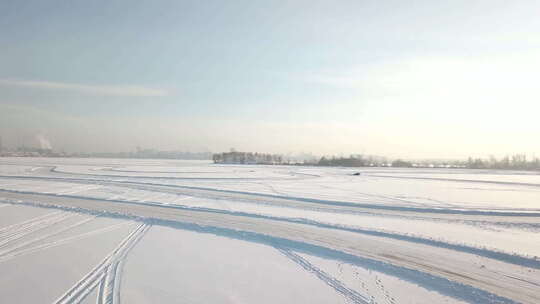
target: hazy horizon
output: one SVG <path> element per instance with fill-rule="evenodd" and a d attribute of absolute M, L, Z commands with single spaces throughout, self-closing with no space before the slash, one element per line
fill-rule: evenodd
<path fill-rule="evenodd" d="M 48 142 L 54 150 L 86 152 L 134 151 L 135 147 L 191 151 L 227 151 L 231 149 L 276 153 L 310 152 L 320 156 L 359 153 L 392 157 L 449 159 L 520 153 L 540 154 L 539 92 L 536 77 L 540 68 L 540 1 L 320 1 L 227 2 L 209 1 L 104 2 L 12 1 L 0 3 L 0 134 L 4 148 Z"/>

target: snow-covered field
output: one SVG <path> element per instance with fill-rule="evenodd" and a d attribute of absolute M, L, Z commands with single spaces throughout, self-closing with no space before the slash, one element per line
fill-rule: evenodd
<path fill-rule="evenodd" d="M 332 168 L 281 166 L 217 165 L 202 161 L 89 159 L 0 158 L 0 303 L 388 303 L 540 303 L 540 174 L 529 172 L 448 169 Z"/>

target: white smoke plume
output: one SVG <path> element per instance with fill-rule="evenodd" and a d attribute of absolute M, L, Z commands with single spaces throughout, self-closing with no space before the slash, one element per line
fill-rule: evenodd
<path fill-rule="evenodd" d="M 36 137 L 37 140 L 39 144 L 41 149 L 48 150 L 52 150 L 52 146 L 49 140 L 42 135 L 40 134 L 39 133 Z"/>

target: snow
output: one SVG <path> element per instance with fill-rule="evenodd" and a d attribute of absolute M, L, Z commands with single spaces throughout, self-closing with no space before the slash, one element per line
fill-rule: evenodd
<path fill-rule="evenodd" d="M 6 204 L 0 204 L 0 229 L 4 229 L 4 227 L 22 222 L 38 216 L 46 215 L 49 211 L 45 209 L 34 208 L 23 206 L 17 206 Z"/>
<path fill-rule="evenodd" d="M 303 254 L 298 255 L 319 269 L 319 271 L 323 271 L 347 285 L 356 290 L 362 295 L 373 302 L 391 304 L 398 303 L 425 304 L 438 303 L 465 303 L 465 302 L 443 296 L 435 292 L 430 291 L 419 286 L 382 273 L 353 265 L 320 258 Z M 411 298 L 411 294 L 416 295 Z"/>
<path fill-rule="evenodd" d="M 345 299 L 318 279 L 306 272 L 302 271 L 273 248 L 243 241 L 185 231 L 177 231 L 170 228 L 153 227 L 139 247 L 133 250 L 125 266 L 126 277 L 121 298 L 127 303 L 155 303 L 162 302 L 173 303 L 177 302 L 194 303 L 346 303 Z M 151 280 L 147 278 L 159 278 L 159 280 Z"/>
<path fill-rule="evenodd" d="M 209 302 L 214 303 L 383 303 L 536 303 L 540 301 L 540 243 L 536 241 L 540 231 L 540 175 L 532 172 L 450 169 L 342 168 L 240 165 L 215 165 L 205 161 L 90 159 L 0 158 L 0 270 L 3 274 L 0 284 L 1 302 L 18 303 L 43 302 L 74 303 L 78 302 L 143 303 Z M 31 277 L 29 286 L 24 277 Z"/>
<path fill-rule="evenodd" d="M 0 189 L 54 194 L 62 196 L 73 196 L 95 198 L 104 200 L 137 202 L 174 205 L 198 208 L 207 208 L 232 212 L 240 212 L 291 219 L 302 219 L 327 224 L 382 231 L 431 239 L 435 239 L 457 244 L 466 244 L 472 246 L 484 246 L 504 252 L 519 252 L 533 256 L 540 255 L 540 247 L 530 240 L 538 235 L 540 227 L 533 227 L 517 222 L 502 223 L 478 222 L 472 222 L 461 219 L 429 217 L 413 217 L 381 215 L 370 213 L 356 213 L 331 211 L 303 205 L 290 207 L 291 203 L 279 201 L 270 197 L 241 197 L 237 195 L 225 197 L 219 190 L 214 193 L 197 193 L 188 189 L 178 189 L 173 193 L 169 193 L 114 186 L 79 184 L 46 180 L 42 181 L 35 181 L 23 180 L 15 184 L 9 179 L 0 179 Z"/>
<path fill-rule="evenodd" d="M 2 245 L 0 252 L 0 267 L 2 274 L 0 278 L 1 298 L 3 303 L 52 303 L 63 292 L 87 272 L 105 255 L 113 248 L 130 229 L 129 225 L 121 226 L 115 229 L 99 231 L 119 223 L 117 220 L 95 218 L 76 229 L 70 231 L 69 235 L 53 234 L 73 223 L 67 218 L 54 225 L 43 225 L 20 239 Z M 27 207 L 15 206 L 22 213 L 29 213 Z M 78 221 L 87 216 L 71 214 L 72 217 L 79 217 Z M 51 214 L 56 212 L 46 209 L 37 209 Z M 5 240 L 4 234 L 1 240 Z"/>

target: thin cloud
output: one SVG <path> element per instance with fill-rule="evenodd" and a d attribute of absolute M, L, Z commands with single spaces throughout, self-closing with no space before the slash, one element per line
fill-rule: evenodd
<path fill-rule="evenodd" d="M 305 77 L 304 81 L 309 83 L 320 84 L 333 87 L 340 88 L 353 88 L 358 87 L 361 83 L 363 79 L 359 77 L 351 76 L 347 75 L 347 76 L 320 75 L 319 75 L 312 75 Z"/>
<path fill-rule="evenodd" d="M 38 81 L 0 79 L 0 85 L 5 86 L 12 86 L 48 90 L 58 90 L 75 92 L 93 95 L 115 96 L 136 97 L 161 97 L 169 95 L 167 90 L 139 86 L 125 85 L 90 85 L 70 83 L 60 82 Z"/>

